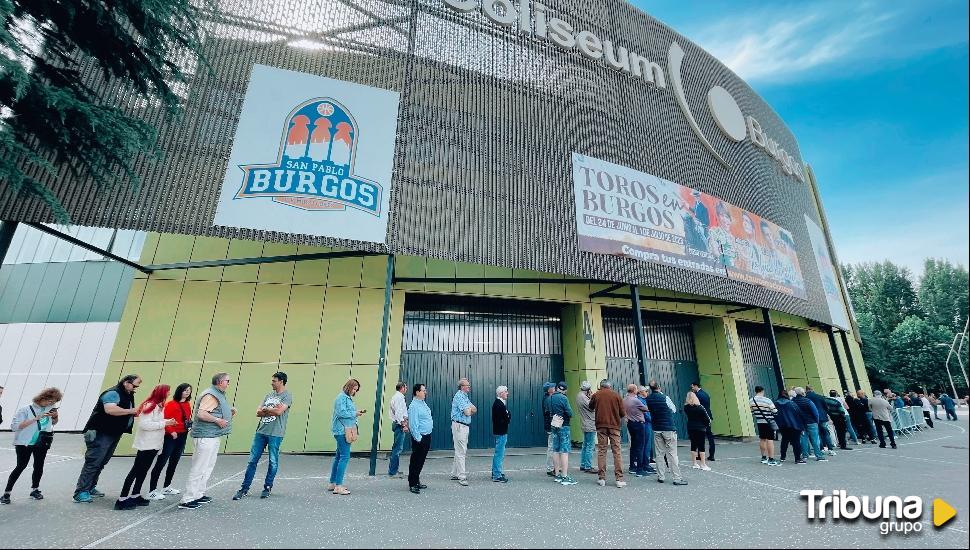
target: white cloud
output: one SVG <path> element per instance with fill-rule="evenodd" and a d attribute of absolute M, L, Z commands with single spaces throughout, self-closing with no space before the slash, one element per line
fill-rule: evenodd
<path fill-rule="evenodd" d="M 893 29 L 899 21 L 898 13 L 887 11 L 884 5 L 860 4 L 837 4 L 828 9 L 802 7 L 778 12 L 774 10 L 753 12 L 721 20 L 691 33 L 691 38 L 747 81 L 777 81 L 805 75 L 814 69 L 853 58 L 864 57 L 865 46 Z"/>

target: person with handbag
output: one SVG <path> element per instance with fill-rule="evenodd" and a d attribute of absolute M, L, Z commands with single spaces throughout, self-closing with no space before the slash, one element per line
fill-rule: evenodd
<path fill-rule="evenodd" d="M 757 425 L 759 437 L 759 447 L 761 451 L 761 463 L 776 467 L 779 463 L 774 457 L 774 441 L 779 428 L 775 418 L 778 412 L 773 402 L 768 398 L 764 396 L 764 386 L 755 386 L 755 397 L 750 399 L 749 405 Z"/>
<path fill-rule="evenodd" d="M 33 398 L 32 403 L 22 408 L 14 415 L 11 426 L 14 436 L 14 443 L 16 455 L 16 466 L 10 473 L 3 494 L 0 498 L 0 504 L 11 504 L 10 494 L 19 477 L 29 464 L 31 457 L 34 459 L 30 497 L 39 500 L 44 499 L 39 487 L 43 473 L 46 456 L 53 441 L 53 425 L 58 422 L 58 412 L 54 405 L 64 397 L 58 388 L 46 388 Z"/>
<path fill-rule="evenodd" d="M 157 458 L 150 477 L 150 491 L 147 498 L 151 500 L 162 500 L 168 495 L 176 495 L 181 494 L 179 490 L 171 486 L 175 471 L 184 451 L 188 437 L 188 433 L 192 426 L 190 401 L 194 387 L 187 383 L 182 383 L 177 386 L 172 399 L 165 404 L 163 413 L 165 419 L 174 419 L 174 424 L 165 427 L 165 436 L 162 451 Z M 162 470 L 167 466 L 162 491 L 157 490 L 158 484 Z"/>
<path fill-rule="evenodd" d="M 336 441 L 336 453 L 333 461 L 327 490 L 336 495 L 349 495 L 350 491 L 344 484 L 344 479 L 350 456 L 351 444 L 356 441 L 358 437 L 357 418 L 366 413 L 366 409 L 357 410 L 352 399 L 361 387 L 357 379 L 349 379 L 344 385 L 334 402 L 332 420 L 332 433 Z"/>
<path fill-rule="evenodd" d="M 556 474 L 553 479 L 564 486 L 568 486 L 578 484 L 569 474 L 569 455 L 571 448 L 571 436 L 570 423 L 573 413 L 566 394 L 568 387 L 565 381 L 560 381 L 556 387 L 556 392 L 551 396 L 549 405 L 552 415 L 551 424 L 553 440 L 553 457 Z"/>
<path fill-rule="evenodd" d="M 197 398 L 191 431 L 195 450 L 192 457 L 192 464 L 179 507 L 181 509 L 196 509 L 211 501 L 211 497 L 204 494 L 210 477 L 216 464 L 223 437 L 229 435 L 232 430 L 232 421 L 237 412 L 236 408 L 231 406 L 226 393 L 231 381 L 229 374 L 225 372 L 219 372 L 212 376 L 210 389 L 203 390 Z"/>
<path fill-rule="evenodd" d="M 687 420 L 687 429 L 690 442 L 690 447 L 692 462 L 692 468 L 707 471 L 711 470 L 706 461 L 706 438 L 711 421 L 710 417 L 706 409 L 701 403 L 697 394 L 693 391 L 688 391 L 685 398 L 684 413 Z"/>
<path fill-rule="evenodd" d="M 145 401 L 138 407 L 137 426 L 132 447 L 137 451 L 133 464 L 123 484 L 120 496 L 114 506 L 114 510 L 129 510 L 137 506 L 146 506 L 151 502 L 141 495 L 142 485 L 156 456 L 163 447 L 166 427 L 174 425 L 175 419 L 164 419 L 163 406 L 169 394 L 170 386 L 162 384 L 155 387 Z"/>

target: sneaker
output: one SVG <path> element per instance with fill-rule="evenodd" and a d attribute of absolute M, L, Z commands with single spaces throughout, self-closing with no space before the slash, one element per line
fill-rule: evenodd
<path fill-rule="evenodd" d="M 773 459 L 769 459 L 768 464 L 770 466 L 776 466 L 780 465 L 780 462 L 772 458 Z"/>
<path fill-rule="evenodd" d="M 502 476 L 495 478 L 492 479 L 493 482 L 506 483 L 510 480 L 503 475 Z"/>
<path fill-rule="evenodd" d="M 820 457 L 819 457 L 815 460 L 818 462 L 826 462 L 829 460 L 824 456 Z"/>
<path fill-rule="evenodd" d="M 264 487 L 260 494 L 260 498 L 263 499 L 269 498 L 271 495 L 272 488 L 270 487 Z"/>
<path fill-rule="evenodd" d="M 326 491 L 331 492 L 335 489 L 336 485 L 337 484 L 331 483 L 329 483 L 326 487 Z"/>
<path fill-rule="evenodd" d="M 134 509 L 137 505 L 135 500 L 131 498 L 123 500 L 117 500 L 114 505 L 114 510 L 129 510 Z"/>
<path fill-rule="evenodd" d="M 590 469 L 585 473 L 597 475 L 599 474 L 599 470 L 597 469 Z"/>
<path fill-rule="evenodd" d="M 665 481 L 665 479 L 658 477 L 657 480 L 658 483 L 664 483 Z"/>
<path fill-rule="evenodd" d="M 709 462 L 711 462 L 715 461 L 715 458 L 713 456 L 710 456 L 705 459 Z"/>
<path fill-rule="evenodd" d="M 469 482 L 467 480 L 463 479 L 459 479 L 457 483 L 461 486 L 469 486 Z"/>
<path fill-rule="evenodd" d="M 172 487 L 167 487 L 162 490 L 162 494 L 167 495 L 176 495 L 180 494 L 180 490 L 176 488 Z"/>
<path fill-rule="evenodd" d="M 413 487 L 409 487 L 409 491 L 414 494 L 420 494 L 420 489 L 416 486 L 411 486 Z"/>
<path fill-rule="evenodd" d="M 205 504 L 211 502 L 212 498 L 204 495 L 198 499 L 196 500 L 201 504 Z"/>
<path fill-rule="evenodd" d="M 761 463 L 764 464 L 768 464 L 768 458 L 764 456 L 762 456 L 761 459 Z"/>
<path fill-rule="evenodd" d="M 701 468 L 700 464 L 696 464 L 696 463 L 692 465 L 692 469 L 701 469 Z"/>
<path fill-rule="evenodd" d="M 881 444 L 880 443 L 879 448 L 886 448 L 886 445 L 885 444 Z"/>
<path fill-rule="evenodd" d="M 622 488 L 627 486 L 627 482 L 623 481 L 616 481 L 615 484 L 617 488 Z"/>
<path fill-rule="evenodd" d="M 560 483 L 564 486 L 573 485 L 577 484 L 578 482 L 574 480 L 574 479 L 567 475 L 563 477 Z"/>
<path fill-rule="evenodd" d="M 232 500 L 237 501 L 248 495 L 248 491 L 245 491 L 241 489 L 236 492 L 232 498 Z"/>
<path fill-rule="evenodd" d="M 836 456 L 836 452 L 833 450 L 829 450 L 828 453 L 829 456 Z"/>
<path fill-rule="evenodd" d="M 712 470 L 709 466 L 705 465 L 703 465 L 699 468 L 703 471 L 710 471 Z M 676 484 L 676 482 L 673 483 Z"/>
<path fill-rule="evenodd" d="M 453 481 L 458 481 L 461 479 L 457 476 L 451 476 L 450 480 Z"/>
<path fill-rule="evenodd" d="M 0 504 L 11 504 L 11 499 L 9 494 L 3 494 L 0 498 Z"/>
<path fill-rule="evenodd" d="M 96 488 L 92 488 L 89 492 L 90 497 L 104 497 L 105 495 L 106 494 L 100 491 L 95 487 Z"/>
<path fill-rule="evenodd" d="M 786 458 L 781 458 L 777 460 L 779 461 L 777 462 L 782 463 L 786 461 Z"/>
<path fill-rule="evenodd" d="M 644 477 L 644 473 L 640 471 L 635 471 L 637 472 L 634 472 L 635 477 Z"/>
<path fill-rule="evenodd" d="M 417 487 L 422 490 L 426 489 L 429 487 L 425 484 L 418 484 Z"/>
<path fill-rule="evenodd" d="M 605 479 L 598 479 L 597 482 L 598 485 L 602 487 L 606 485 Z"/>
<path fill-rule="evenodd" d="M 147 506 L 150 504 L 150 500 L 146 499 L 140 495 L 137 496 L 132 498 L 127 499 L 130 501 L 134 501 L 137 506 Z"/>
<path fill-rule="evenodd" d="M 807 464 L 807 461 L 803 459 L 797 459 L 794 464 L 801 465 Z"/>
<path fill-rule="evenodd" d="M 685 486 L 689 483 L 685 480 L 674 480 L 671 485 L 678 486 Z"/>
<path fill-rule="evenodd" d="M 151 500 L 162 500 L 166 498 L 162 491 L 154 490 L 149 492 L 147 498 Z"/>
<path fill-rule="evenodd" d="M 840 450 L 845 451 L 849 451 L 853 450 L 853 447 L 849 447 L 848 446 L 844 447 L 839 447 Z M 856 444 L 858 444 L 857 442 Z"/>
<path fill-rule="evenodd" d="M 39 489 L 35 489 L 30 492 L 29 496 L 34 499 L 37 500 L 41 500 L 45 498 Z"/>
<path fill-rule="evenodd" d="M 89 492 L 82 491 L 74 496 L 73 499 L 76 503 L 88 503 L 92 502 L 92 498 Z"/>
<path fill-rule="evenodd" d="M 189 502 L 181 502 L 178 506 L 179 509 L 195 509 L 200 507 L 202 505 L 197 501 L 193 501 Z"/>
<path fill-rule="evenodd" d="M 892 444 L 891 447 L 893 449 L 897 449 L 897 445 L 896 444 Z"/>
<path fill-rule="evenodd" d="M 561 483 L 564 478 L 564 476 L 559 475 L 555 475 L 554 477 L 554 481 L 558 483 Z"/>
<path fill-rule="evenodd" d="M 554 471 L 552 470 L 547 470 L 546 473 L 546 475 L 552 477 L 556 477 L 556 475 Z M 458 479 L 453 477 L 452 479 Z"/>

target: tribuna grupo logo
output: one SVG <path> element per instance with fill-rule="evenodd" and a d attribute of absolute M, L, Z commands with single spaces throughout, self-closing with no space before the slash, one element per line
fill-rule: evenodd
<path fill-rule="evenodd" d="M 299 104 L 287 116 L 277 159 L 273 163 L 241 165 L 244 175 L 236 199 L 269 198 L 275 202 L 304 210 L 321 211 L 354 208 L 380 217 L 382 185 L 354 174 L 354 165 L 358 131 L 358 126 L 351 112 L 333 98 L 325 97 L 311 99 Z"/>

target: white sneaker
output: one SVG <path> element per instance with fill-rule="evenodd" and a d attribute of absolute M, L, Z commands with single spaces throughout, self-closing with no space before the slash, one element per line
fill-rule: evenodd
<path fill-rule="evenodd" d="M 162 490 L 162 494 L 167 495 L 176 495 L 180 494 L 180 490 L 176 488 L 169 486 L 171 487 L 166 487 Z"/>
<path fill-rule="evenodd" d="M 828 453 L 829 456 L 836 456 L 836 452 L 832 450 L 829 450 Z"/>
<path fill-rule="evenodd" d="M 603 487 L 606 484 L 605 479 L 599 479 L 597 482 L 599 486 Z"/>
<path fill-rule="evenodd" d="M 616 481 L 616 487 L 618 488 L 622 488 L 627 486 L 627 482 L 623 481 Z"/>
<path fill-rule="evenodd" d="M 706 471 L 710 471 L 712 470 L 708 465 L 704 465 L 700 467 L 701 470 Z"/>
<path fill-rule="evenodd" d="M 692 465 L 692 469 L 701 469 L 701 466 L 698 464 L 696 463 Z"/>
<path fill-rule="evenodd" d="M 147 496 L 148 501 L 149 500 L 162 500 L 166 498 L 164 494 L 162 494 L 162 491 L 155 490 L 150 492 Z"/>

